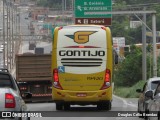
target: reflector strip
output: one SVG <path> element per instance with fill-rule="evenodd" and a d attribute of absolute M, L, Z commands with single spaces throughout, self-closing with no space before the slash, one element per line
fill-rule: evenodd
<path fill-rule="evenodd" d="M 20 87 L 20 90 L 27 90 L 27 87 Z"/>
<path fill-rule="evenodd" d="M 99 48 L 101 47 L 91 46 L 68 46 L 66 47 L 63 48 Z"/>

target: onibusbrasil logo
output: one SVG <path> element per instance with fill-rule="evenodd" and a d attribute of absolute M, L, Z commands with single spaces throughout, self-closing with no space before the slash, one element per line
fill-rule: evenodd
<path fill-rule="evenodd" d="M 73 34 L 75 35 L 65 35 L 68 37 L 74 40 L 74 42 L 78 43 L 79 44 L 83 44 L 89 42 L 89 36 L 98 31 L 78 31 Z"/>

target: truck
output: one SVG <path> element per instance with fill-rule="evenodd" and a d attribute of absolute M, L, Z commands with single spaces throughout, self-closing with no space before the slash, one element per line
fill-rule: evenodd
<path fill-rule="evenodd" d="M 52 92 L 51 73 L 51 54 L 38 54 L 32 53 L 26 52 L 28 53 L 18 54 L 16 56 L 16 79 L 21 91 L 21 93 L 28 92 L 32 93 L 32 98 L 24 100 L 27 102 L 44 101 L 52 101 Z"/>

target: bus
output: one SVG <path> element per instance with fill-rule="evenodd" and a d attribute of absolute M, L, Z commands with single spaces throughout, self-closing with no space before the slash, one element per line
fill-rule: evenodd
<path fill-rule="evenodd" d="M 110 110 L 112 103 L 112 88 L 113 62 L 114 60 L 112 42 L 112 38 L 110 30 L 108 27 L 97 25 L 69 25 L 71 26 L 56 27 L 54 30 L 54 34 L 52 48 L 52 79 L 53 86 L 52 87 L 52 98 L 56 104 L 56 110 L 66 110 L 70 109 L 70 105 L 97 105 L 97 108 L 101 110 Z"/>

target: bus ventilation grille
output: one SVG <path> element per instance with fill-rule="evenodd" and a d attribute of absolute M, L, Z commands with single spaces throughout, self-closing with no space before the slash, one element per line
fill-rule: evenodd
<path fill-rule="evenodd" d="M 63 66 L 76 67 L 94 67 L 101 66 L 102 62 L 102 59 L 98 58 L 63 58 L 62 57 L 61 62 L 63 65 Z"/>

